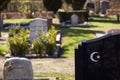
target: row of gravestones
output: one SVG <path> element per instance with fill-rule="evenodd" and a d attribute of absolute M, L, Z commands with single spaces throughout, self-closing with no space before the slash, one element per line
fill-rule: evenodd
<path fill-rule="evenodd" d="M 100 0 L 100 6 L 102 15 L 103 14 L 105 14 L 107 9 L 109 9 L 110 5 L 110 4 L 109 0 Z M 95 3 L 93 2 L 88 2 L 87 5 L 87 9 L 90 10 L 95 10 Z"/>

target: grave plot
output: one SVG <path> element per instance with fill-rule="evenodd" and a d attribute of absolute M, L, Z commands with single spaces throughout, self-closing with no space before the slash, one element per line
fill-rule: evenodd
<path fill-rule="evenodd" d="M 50 19 L 46 19 L 38 18 L 36 19 L 31 21 L 30 24 L 30 38 L 31 42 L 35 43 L 32 41 L 38 38 L 39 37 L 43 37 L 41 36 L 39 35 L 38 37 L 37 33 L 40 34 L 42 34 L 38 32 L 40 32 L 40 29 L 43 33 L 43 35 L 45 34 L 51 29 L 52 23 Z M 53 37 L 54 39 L 54 34 L 56 34 L 56 38 L 55 36 L 56 39 L 55 44 L 56 48 L 54 52 L 53 50 L 54 54 L 53 56 L 55 57 L 58 57 L 60 53 L 61 46 L 61 42 L 62 38 L 61 31 L 59 31 L 56 33 L 53 32 L 55 31 L 51 32 L 53 31 L 48 32 L 51 34 L 51 38 L 53 33 Z M 43 39 L 42 42 L 46 40 L 44 39 Z M 48 42 L 50 40 L 49 38 Z M 46 36 L 42 36 L 44 37 Z M 50 53 L 49 51 L 48 53 Z"/>
<path fill-rule="evenodd" d="M 75 48 L 75 77 L 76 79 L 74 80 L 120 80 L 120 46 L 119 48 L 120 44 L 120 33 L 110 33 L 112 34 L 108 34 L 99 38 L 98 38 L 91 40 L 83 41 L 80 45 L 79 43 L 77 48 Z"/>
<path fill-rule="evenodd" d="M 86 10 L 74 10 L 76 11 L 62 12 L 63 11 L 60 12 L 59 10 L 58 15 L 59 19 L 61 23 L 61 27 L 69 27 L 74 26 L 87 27 L 90 25 L 87 23 L 88 19 L 88 14 Z"/>
<path fill-rule="evenodd" d="M 60 56 L 61 46 L 61 42 L 62 38 L 61 31 L 57 31 L 53 26 L 52 28 L 52 22 L 51 22 L 52 20 L 40 18 L 36 18 L 36 19 L 30 21 L 29 26 L 30 31 L 26 29 L 22 28 L 21 30 L 19 29 L 14 30 L 10 32 L 9 37 L 10 35 L 9 39 L 10 49 L 11 53 L 10 51 L 11 56 L 18 56 L 31 58 L 48 57 L 58 57 Z M 15 32 L 17 31 L 17 33 L 13 33 Z"/>

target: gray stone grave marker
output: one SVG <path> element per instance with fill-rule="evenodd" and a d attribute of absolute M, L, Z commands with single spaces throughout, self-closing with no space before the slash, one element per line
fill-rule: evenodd
<path fill-rule="evenodd" d="M 4 28 L 3 27 L 3 20 L 4 19 L 0 18 L 0 29 Z"/>
<path fill-rule="evenodd" d="M 30 27 L 29 25 L 30 29 L 30 40 L 33 41 L 36 37 L 37 39 L 37 31 L 42 30 L 45 34 L 48 30 L 48 24 L 47 19 L 37 18 L 35 19 L 30 22 Z"/>
<path fill-rule="evenodd" d="M 6 60 L 4 66 L 3 79 L 6 80 L 33 80 L 33 73 L 32 66 L 30 60 L 26 59 L 28 58 L 12 57 L 14 58 L 10 58 Z"/>
<path fill-rule="evenodd" d="M 101 0 L 100 3 L 101 9 L 101 13 L 104 14 L 105 14 L 107 9 L 109 9 L 109 0 Z"/>
<path fill-rule="evenodd" d="M 74 25 L 78 25 L 78 16 L 75 14 L 74 13 L 71 17 L 71 24 Z"/>

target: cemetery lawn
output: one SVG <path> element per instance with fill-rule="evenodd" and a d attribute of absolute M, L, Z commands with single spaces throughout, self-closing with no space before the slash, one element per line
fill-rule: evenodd
<path fill-rule="evenodd" d="M 110 29 L 120 29 L 120 22 L 118 22 L 116 21 L 116 17 L 90 17 L 89 22 L 88 22 L 90 26 L 91 27 L 85 27 L 87 28 L 81 27 L 76 27 L 72 26 L 74 27 L 62 28 L 61 29 L 60 24 L 55 24 L 54 22 L 54 27 L 55 25 L 56 29 L 61 30 L 62 34 L 63 34 L 62 47 L 63 51 L 62 49 L 63 53 L 62 51 L 62 57 L 66 58 L 70 57 L 74 57 L 74 48 L 77 47 L 78 44 L 82 42 L 81 41 L 85 40 L 89 40 L 95 38 L 95 35 L 93 34 L 98 33 L 103 33 Z M 3 23 L 17 23 L 24 22 L 28 22 L 32 19 L 8 19 L 3 21 L 5 22 Z M 0 54 L 3 54 L 3 52 L 1 53 L 0 51 Z M 2 49 L 0 46 L 0 50 Z"/>
<path fill-rule="evenodd" d="M 66 74 L 54 73 L 41 73 L 43 74 L 38 75 L 40 74 L 34 75 L 39 78 L 40 77 L 44 77 L 49 76 L 55 78 L 60 78 L 66 80 L 74 80 L 74 75 Z"/>
<path fill-rule="evenodd" d="M 82 42 L 80 41 L 93 39 L 95 38 L 95 34 L 98 33 L 105 33 L 107 30 L 112 29 L 120 29 L 120 21 L 118 22 L 117 23 L 117 18 L 113 16 L 111 17 L 90 17 L 89 22 L 88 22 L 90 26 L 90 27 L 85 28 L 83 27 L 76 27 L 72 26 L 74 27 L 64 28 L 60 28 L 60 26 L 56 25 L 56 28 L 62 31 L 64 39 L 63 37 L 63 43 L 62 47 L 64 52 L 63 51 L 62 57 L 73 57 L 74 55 L 74 48 L 77 47 L 78 44 Z"/>
<path fill-rule="evenodd" d="M 60 24 L 55 24 L 54 22 L 54 27 L 55 25 L 56 29 L 61 30 L 61 31 L 63 35 L 62 47 L 63 51 L 62 56 L 63 57 L 65 58 L 61 58 L 50 60 L 52 59 L 47 59 L 41 60 L 43 59 L 38 59 L 32 60 L 32 64 L 34 65 L 33 68 L 35 75 L 35 77 L 46 77 L 50 76 L 53 77 L 57 77 L 64 78 L 66 80 L 74 80 L 74 75 L 75 77 L 74 72 L 74 48 L 77 47 L 78 44 L 82 42 L 80 41 L 94 39 L 95 37 L 94 33 L 103 33 L 110 29 L 120 29 L 120 22 L 118 22 L 116 21 L 116 17 L 114 18 L 109 17 L 111 18 L 95 17 L 90 17 L 90 20 L 89 21 L 90 27 L 85 28 L 83 27 L 76 27 L 62 28 L 61 29 Z M 15 20 L 11 19 L 13 20 L 4 20 L 5 23 L 9 22 L 10 23 L 17 23 L 24 22 L 28 22 L 32 19 L 19 19 Z M 8 52 L 8 48 L 7 44 L 4 45 L 0 44 L 0 55 L 3 55 L 7 50 Z M 73 74 L 70 73 L 73 72 Z M 58 71 L 63 71 L 61 72 Z M 69 72 L 70 71 L 72 72 Z M 66 73 L 67 72 L 69 73 Z"/>
<path fill-rule="evenodd" d="M 0 44 L 0 55 L 2 56 L 6 54 L 8 52 L 9 48 L 8 49 L 8 44 Z"/>
<path fill-rule="evenodd" d="M 19 23 L 24 22 L 28 22 L 33 19 L 6 19 L 5 18 L 4 23 Z"/>

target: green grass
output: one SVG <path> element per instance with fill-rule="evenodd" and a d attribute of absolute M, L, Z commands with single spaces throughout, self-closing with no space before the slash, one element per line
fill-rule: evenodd
<path fill-rule="evenodd" d="M 74 57 L 74 48 L 77 47 L 78 44 L 82 42 L 81 41 L 85 40 L 89 40 L 95 38 L 94 34 L 97 33 L 102 33 L 107 31 L 107 30 L 115 28 L 116 29 L 120 29 L 120 22 L 118 22 L 117 23 L 116 18 L 111 18 L 95 17 L 91 17 L 90 22 L 89 20 L 90 27 L 86 28 L 80 27 L 76 27 L 64 28 L 60 28 L 57 24 L 56 28 L 62 31 L 64 38 L 63 37 L 63 42 L 62 47 L 64 50 L 62 57 Z"/>
<path fill-rule="evenodd" d="M 28 22 L 33 19 L 6 19 L 5 18 L 4 23 L 19 23 L 24 22 Z"/>
<path fill-rule="evenodd" d="M 111 18 L 105 18 L 99 17 L 97 18 L 92 18 L 89 23 L 91 25 L 90 29 L 95 30 L 97 30 L 105 32 L 110 29 L 120 29 L 120 21 L 118 22 L 116 21 L 116 17 L 114 18 L 109 17 Z"/>
<path fill-rule="evenodd" d="M 56 28 L 62 31 L 63 37 L 63 41 L 62 45 L 63 51 L 62 57 L 74 57 L 74 48 L 77 47 L 78 44 L 82 42 L 81 41 L 85 40 L 89 40 L 95 38 L 94 34 L 97 33 L 105 32 L 110 29 L 120 29 L 120 22 L 118 22 L 117 23 L 116 18 L 107 18 L 95 17 L 91 17 L 90 22 L 89 20 L 90 27 L 86 28 L 80 27 L 73 27 L 65 28 L 61 28 L 60 25 L 55 25 Z M 63 78 L 65 80 L 74 80 L 74 78 L 75 76 L 70 74 L 54 73 L 39 73 L 41 74 L 36 74 L 33 76 L 38 77 L 56 77 Z M 31 20 L 29 19 L 17 19 L 13 20 L 5 20 L 5 24 L 6 22 L 13 23 L 28 22 Z M 8 50 L 8 46 L 6 45 L 0 45 L 0 55 L 4 55 L 4 53 Z"/>
<path fill-rule="evenodd" d="M 48 77 L 61 78 L 65 80 L 76 80 L 74 78 L 76 77 L 74 75 L 66 74 L 54 73 L 42 73 L 40 74 L 35 74 L 35 77 L 40 78 L 44 77 Z"/>
<path fill-rule="evenodd" d="M 7 53 L 9 49 L 7 44 L 0 44 L 0 55 L 2 55 L 2 56 L 6 54 Z"/>
<path fill-rule="evenodd" d="M 94 36 L 91 34 L 97 31 L 89 30 L 86 28 L 87 29 L 76 27 L 71 27 L 69 28 L 63 28 L 61 29 L 63 34 L 63 42 L 62 47 L 64 51 L 62 57 L 73 57 L 74 55 L 74 49 L 78 44 L 79 43 L 83 40 L 88 40 L 93 38 Z"/>

